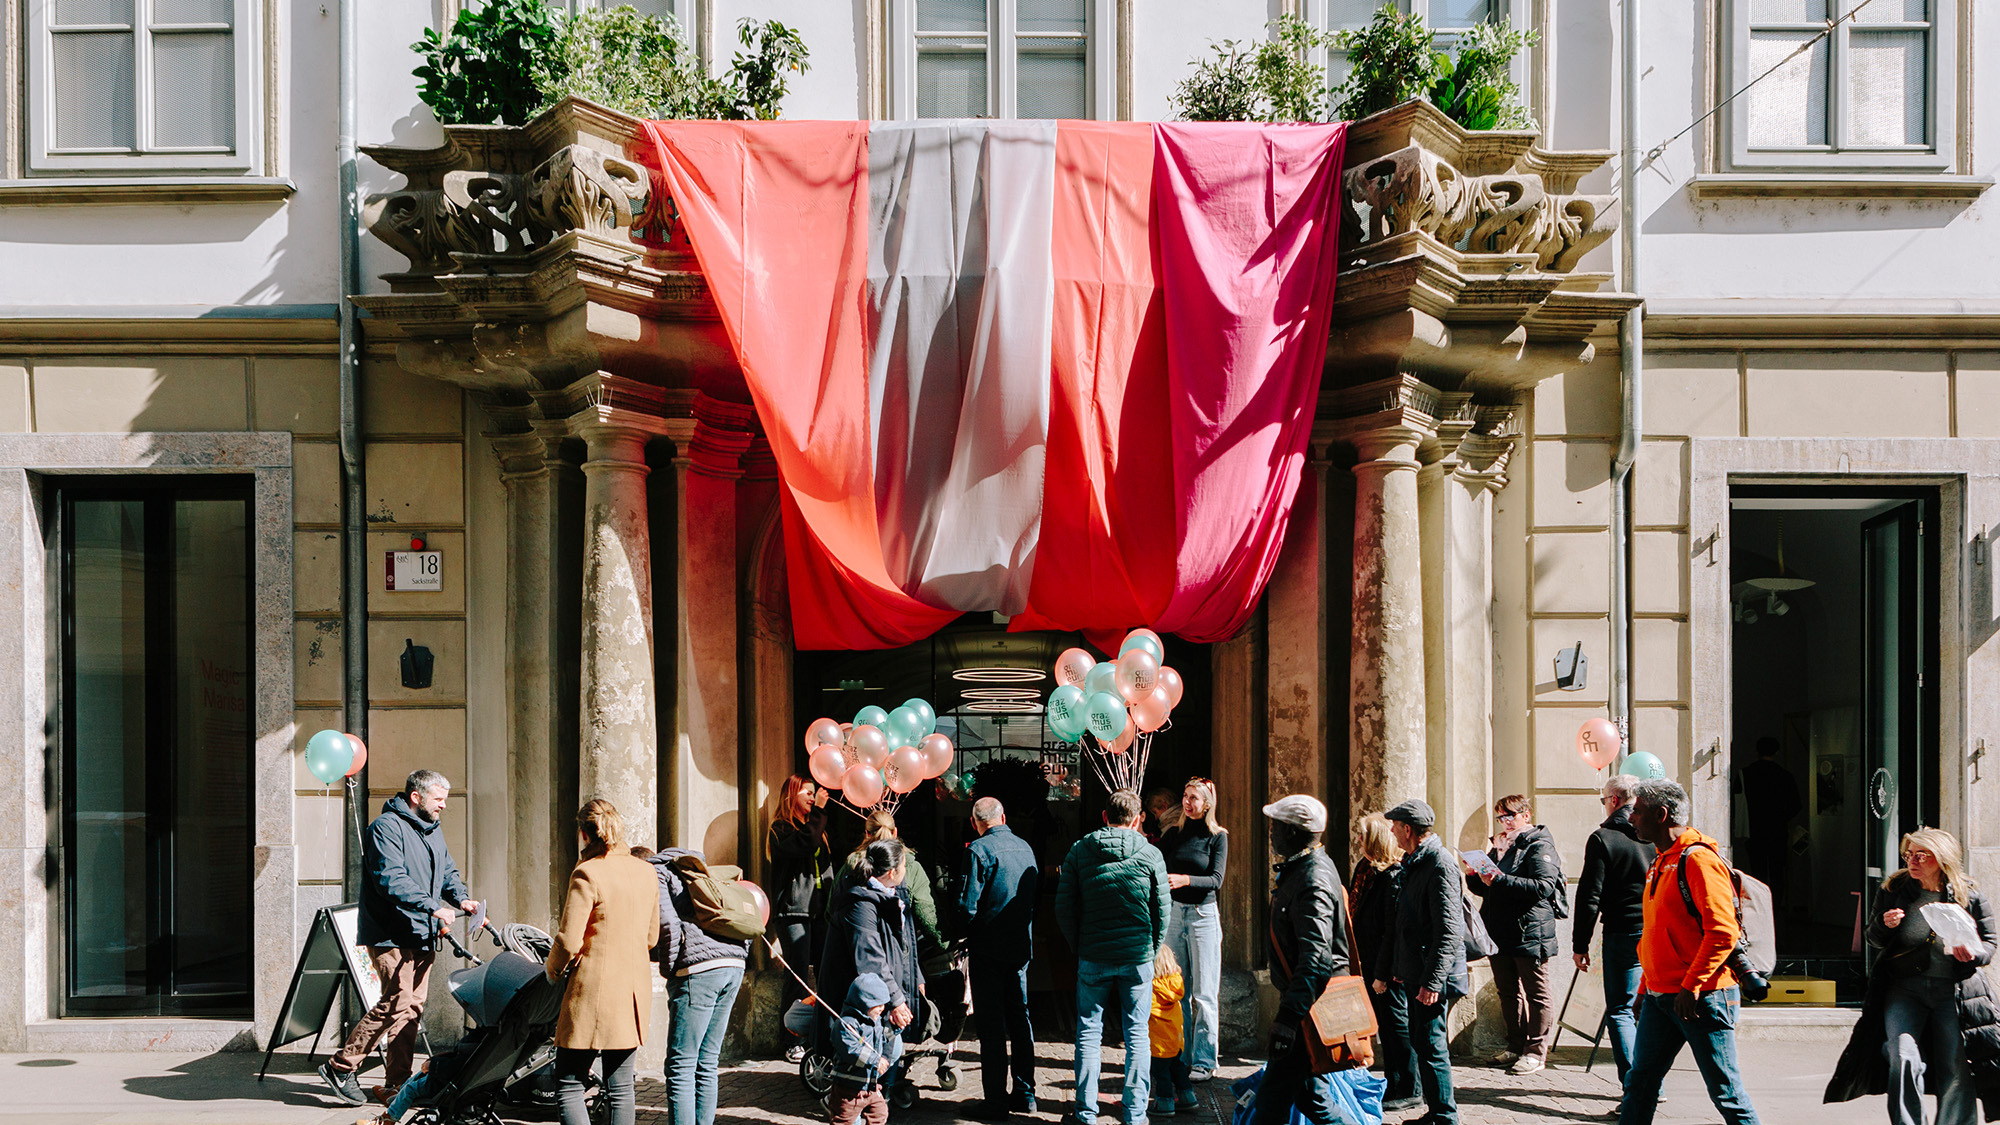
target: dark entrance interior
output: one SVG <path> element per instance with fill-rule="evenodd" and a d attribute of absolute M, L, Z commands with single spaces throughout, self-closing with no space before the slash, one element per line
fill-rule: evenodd
<path fill-rule="evenodd" d="M 897 812 L 899 833 L 925 863 L 944 917 L 946 901 L 955 891 L 959 855 L 969 836 L 970 799 L 960 778 L 970 771 L 977 793 L 993 792 L 1006 806 L 1010 827 L 1035 847 L 1045 874 L 1037 925 L 1035 960 L 1029 979 L 1039 1017 L 1038 1036 L 1068 1025 L 1076 958 L 1052 922 L 1056 873 L 1071 843 L 1099 825 L 1105 797 L 1071 748 L 1057 742 L 1045 723 L 1042 705 L 1055 683 L 1051 669 L 1060 652 L 1075 645 L 1102 659 L 1106 656 L 1077 633 L 1013 632 L 992 614 L 966 614 L 929 639 L 889 651 L 799 651 L 794 662 L 795 731 L 824 715 L 846 722 L 864 705 L 893 708 L 912 695 L 928 699 L 939 713 L 939 730 L 954 738 L 954 766 L 938 783 L 923 785 L 906 797 Z M 1143 794 L 1167 789 L 1176 805 L 1186 778 L 1211 774 L 1210 709 L 1212 673 L 1210 647 L 1166 637 L 1167 663 L 1182 673 L 1186 692 L 1169 725 L 1154 736 Z M 837 809 L 829 816 L 829 833 L 836 853 L 844 855 L 859 839 L 860 819 Z M 796 753 L 795 770 L 806 770 L 802 746 Z"/>
<path fill-rule="evenodd" d="M 1899 837 L 1917 826 L 1938 824 L 1937 602 L 1936 489 L 1857 486 L 1738 486 L 1733 488 L 1730 538 L 1733 626 L 1732 835 L 1739 866 L 1771 884 L 1776 904 L 1779 971 L 1833 979 L 1842 1002 L 1860 1002 L 1866 975 L 1855 919 L 1897 860 Z"/>

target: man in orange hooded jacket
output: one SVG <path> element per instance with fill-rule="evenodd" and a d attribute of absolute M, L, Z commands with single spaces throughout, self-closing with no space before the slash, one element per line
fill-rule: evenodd
<path fill-rule="evenodd" d="M 1691 1049 L 1714 1104 L 1728 1125 L 1757 1125 L 1758 1119 L 1742 1082 L 1736 1058 L 1734 1026 L 1739 1005 L 1737 981 L 1727 962 L 1739 939 L 1734 882 L 1714 840 L 1687 826 L 1689 804 L 1686 792 L 1671 780 L 1653 779 L 1638 783 L 1631 821 L 1641 842 L 1655 846 L 1659 853 L 1647 874 L 1643 898 L 1643 929 L 1637 950 L 1643 977 L 1636 1042 L 1620 1108 L 1619 1125 L 1653 1125 L 1662 1081 L 1684 1044 Z"/>

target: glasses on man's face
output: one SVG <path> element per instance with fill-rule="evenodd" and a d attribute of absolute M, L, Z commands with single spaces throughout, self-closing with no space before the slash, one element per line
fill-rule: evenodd
<path fill-rule="evenodd" d="M 1607 805 L 1613 805 L 1617 803 L 1617 799 L 1612 797 L 1600 797 L 1600 804 Z"/>
<path fill-rule="evenodd" d="M 1496 814 L 1494 818 L 1496 823 L 1506 822 L 1518 818 L 1525 814 L 1510 812 L 1502 812 Z"/>

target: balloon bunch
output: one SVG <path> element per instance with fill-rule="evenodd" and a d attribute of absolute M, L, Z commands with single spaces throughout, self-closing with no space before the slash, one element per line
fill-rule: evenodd
<path fill-rule="evenodd" d="M 362 740 L 353 735 L 331 730 L 320 730 L 308 740 L 305 751 L 305 759 L 308 770 L 323 784 L 330 785 L 345 778 L 351 787 L 354 777 L 366 765 L 367 749 Z"/>
<path fill-rule="evenodd" d="M 1141 627 L 1125 635 L 1115 661 L 1095 661 L 1081 648 L 1066 649 L 1057 659 L 1054 670 L 1059 686 L 1052 691 L 1046 706 L 1048 724 L 1060 740 L 1082 744 L 1082 756 L 1108 791 L 1137 787 L 1144 777 L 1152 735 L 1170 724 L 1171 711 L 1181 700 L 1185 686 L 1179 673 L 1164 663 L 1164 646 L 1157 632 Z"/>
<path fill-rule="evenodd" d="M 1620 757 L 1620 752 L 1625 745 L 1618 726 L 1609 719 L 1598 717 L 1587 720 L 1579 729 L 1576 738 L 1576 749 L 1581 759 L 1594 770 L 1600 770 L 1617 763 L 1616 773 L 1642 779 L 1660 779 L 1666 776 L 1664 763 L 1655 755 L 1645 751 L 1630 752 Z"/>
<path fill-rule="evenodd" d="M 856 811 L 879 806 L 893 810 L 902 798 L 924 782 L 938 778 L 950 768 L 954 750 L 951 738 L 937 732 L 937 715 L 930 702 L 913 697 L 891 712 L 873 704 L 860 709 L 849 724 L 822 717 L 809 725 L 804 738 L 811 775 L 822 788 L 840 791 L 842 803 Z"/>

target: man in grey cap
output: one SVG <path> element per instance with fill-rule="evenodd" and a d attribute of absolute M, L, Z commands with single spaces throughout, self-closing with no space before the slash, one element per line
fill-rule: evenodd
<path fill-rule="evenodd" d="M 1302 1037 L 1308 1013 L 1332 977 L 1353 973 L 1343 890 L 1336 868 L 1321 846 L 1320 834 L 1328 821 L 1325 806 L 1312 796 L 1292 794 L 1262 808 L 1269 821 L 1270 846 L 1277 857 L 1268 928 L 1272 983 L 1281 996 L 1270 1039 L 1269 1060 L 1258 1092 L 1254 1125 L 1282 1125 L 1290 1119 L 1294 1106 L 1314 1125 L 1329 1125 L 1338 1120 L 1330 1076 L 1311 1076 Z"/>
<path fill-rule="evenodd" d="M 1458 866 L 1432 829 L 1436 817 L 1426 802 L 1412 798 L 1384 813 L 1406 858 L 1396 923 L 1395 980 L 1403 984 L 1408 998 L 1409 1039 L 1417 1061 L 1421 1088 L 1428 1111 L 1419 1121 L 1426 1125 L 1458 1125 L 1446 1031 L 1446 1016 L 1451 1000 L 1470 992 L 1463 947 L 1463 885 Z"/>

